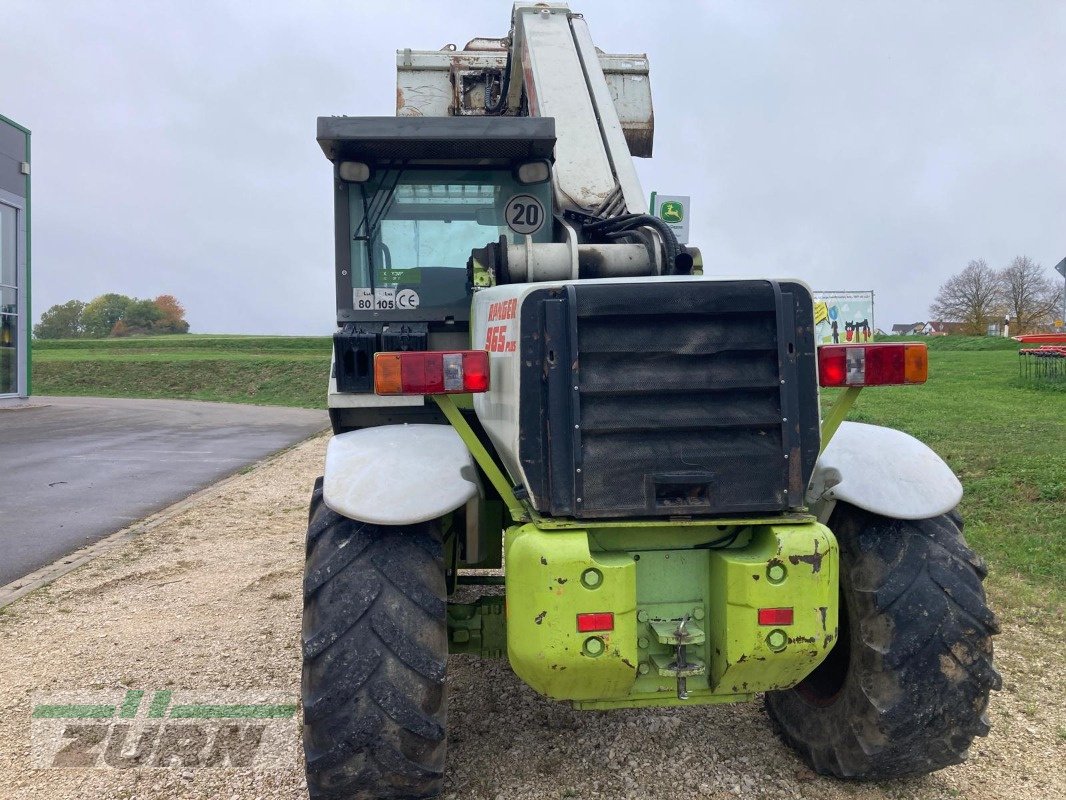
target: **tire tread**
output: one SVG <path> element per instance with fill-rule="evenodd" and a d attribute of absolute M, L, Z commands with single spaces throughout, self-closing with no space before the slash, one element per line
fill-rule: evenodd
<path fill-rule="evenodd" d="M 439 533 L 431 523 L 397 529 L 370 525 L 343 518 L 324 505 L 321 480 L 315 484 L 309 516 L 304 594 L 303 673 L 304 745 L 308 788 L 311 800 L 362 800 L 366 798 L 422 798 L 435 796 L 441 787 L 446 743 L 446 700 L 444 688 L 447 654 L 444 570 Z"/>
<path fill-rule="evenodd" d="M 994 614 L 987 607 L 982 581 L 987 572 L 984 562 L 966 545 L 958 512 L 924 520 L 908 521 L 880 517 L 841 502 L 830 524 L 840 543 L 842 594 L 850 620 L 850 662 L 839 694 L 828 703 L 812 704 L 796 689 L 767 693 L 766 708 L 777 730 L 819 773 L 859 779 L 885 779 L 927 773 L 963 761 L 974 737 L 988 734 L 986 710 L 990 691 L 1000 688 L 1002 681 L 993 664 L 991 636 L 1000 630 Z"/>

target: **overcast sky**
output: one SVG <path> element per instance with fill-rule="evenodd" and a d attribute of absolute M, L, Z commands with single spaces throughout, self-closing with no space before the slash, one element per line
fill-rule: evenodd
<path fill-rule="evenodd" d="M 693 195 L 691 242 L 702 248 L 709 273 L 801 277 L 817 289 L 874 289 L 877 326 L 923 319 L 938 284 L 976 257 L 997 267 L 1023 253 L 1049 268 L 1066 254 L 1066 2 L 985 2 L 575 2 L 570 7 L 585 14 L 597 46 L 609 52 L 646 52 L 650 58 L 656 129 L 654 159 L 636 161 L 645 191 Z M 334 318 L 331 172 L 314 139 L 317 115 L 393 115 L 396 48 L 429 49 L 507 33 L 511 2 L 119 2 L 0 0 L 0 112 L 33 130 L 33 300 L 36 315 L 52 304 L 112 291 L 144 297 L 173 293 L 185 304 L 193 332 L 318 334 L 332 331 Z"/>

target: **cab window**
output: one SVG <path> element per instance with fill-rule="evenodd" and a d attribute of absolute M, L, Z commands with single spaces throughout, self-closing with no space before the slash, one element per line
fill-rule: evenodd
<path fill-rule="evenodd" d="M 520 185 L 509 170 L 477 169 L 404 169 L 378 170 L 366 183 L 352 184 L 349 190 L 353 303 L 354 310 L 437 308 L 469 303 L 466 268 L 472 250 L 499 240 L 502 235 L 518 244 L 528 233 L 537 242 L 551 241 L 551 184 Z"/>

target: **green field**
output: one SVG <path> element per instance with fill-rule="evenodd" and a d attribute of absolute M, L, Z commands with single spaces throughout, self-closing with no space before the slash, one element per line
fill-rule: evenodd
<path fill-rule="evenodd" d="M 930 379 L 924 386 L 865 389 L 848 418 L 900 428 L 918 437 L 938 451 L 959 475 L 967 492 L 963 504 L 967 538 L 990 562 L 999 581 L 1016 575 L 1033 588 L 1039 605 L 1061 607 L 1065 595 L 1057 576 L 1066 560 L 1066 384 L 1027 383 L 1019 378 L 1017 344 L 1005 339 L 946 337 L 925 340 L 930 347 Z M 36 393 L 194 399 L 323 408 L 330 357 L 329 337 L 226 337 L 190 335 L 93 341 L 43 341 L 34 343 L 34 385 Z"/>
<path fill-rule="evenodd" d="M 279 337 L 180 335 L 176 336 L 88 340 L 35 340 L 33 351 L 33 385 L 36 394 L 192 399 L 230 402 L 324 408 L 331 349 L 330 337 Z"/>
<path fill-rule="evenodd" d="M 1048 604 L 1061 607 L 1066 596 L 1058 577 L 1066 560 L 1066 383 L 1050 384 L 1024 381 L 1019 379 L 1017 345 L 1009 340 L 955 337 L 927 340 L 930 351 L 930 376 L 925 386 L 869 388 L 862 392 L 848 419 L 900 428 L 925 442 L 945 458 L 963 483 L 965 494 L 962 506 L 967 539 L 989 562 L 994 571 L 1013 573 L 1039 589 Z"/>

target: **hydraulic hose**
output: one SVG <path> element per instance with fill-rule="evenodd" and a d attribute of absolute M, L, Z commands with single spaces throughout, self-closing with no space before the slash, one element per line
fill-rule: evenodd
<path fill-rule="evenodd" d="M 509 53 L 504 70 L 501 78 L 499 94 L 495 103 L 490 104 L 488 100 L 489 85 L 486 80 L 485 95 L 485 113 L 488 115 L 500 115 L 505 114 L 508 108 L 507 100 L 511 71 L 511 56 Z"/>
<path fill-rule="evenodd" d="M 635 228 L 631 230 L 615 232 L 604 234 L 604 238 L 612 241 L 624 239 L 634 240 L 645 246 L 650 262 L 654 265 L 660 250 L 659 244 L 649 232 L 639 228 Z"/>
<path fill-rule="evenodd" d="M 681 251 L 680 246 L 672 229 L 663 221 L 649 214 L 629 214 L 587 224 L 583 229 L 586 234 L 593 236 L 611 239 L 639 227 L 650 227 L 655 229 L 663 239 L 664 245 L 664 274 L 671 275 L 677 274 L 676 260 Z"/>

